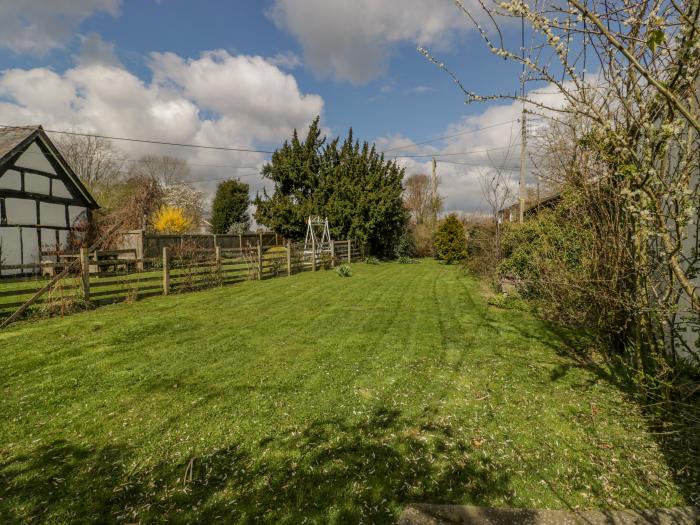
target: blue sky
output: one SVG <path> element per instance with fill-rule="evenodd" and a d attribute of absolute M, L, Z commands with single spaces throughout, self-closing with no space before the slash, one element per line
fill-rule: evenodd
<path fill-rule="evenodd" d="M 518 109 L 511 103 L 464 105 L 464 97 L 448 76 L 416 51 L 418 43 L 427 46 L 456 73 L 468 88 L 480 93 L 514 92 L 518 87 L 518 69 L 489 52 L 468 21 L 449 0 L 230 0 L 77 0 L 66 2 L 8 0 L 0 9 L 0 30 L 5 36 L 0 46 L 0 124 L 20 124 L 39 121 L 55 129 L 79 129 L 108 134 L 189 142 L 269 148 L 278 145 L 293 127 L 303 127 L 319 111 L 327 131 L 342 135 L 352 125 L 358 137 L 377 142 L 381 148 L 405 147 L 395 154 L 424 154 L 492 149 L 498 156 L 507 150 Z M 482 205 L 476 181 L 492 160 L 482 153 L 465 153 L 459 160 L 484 166 L 441 165 L 441 177 L 449 210 L 475 211 Z M 242 166 L 232 173 L 249 177 L 254 189 L 262 186 L 251 167 L 264 161 L 264 157 L 218 156 L 160 149 L 199 164 Z M 464 136 L 419 147 L 410 147 L 411 142 L 464 132 Z M 427 159 L 402 159 L 410 173 L 427 170 Z M 215 179 L 222 172 L 200 166 L 208 174 L 194 170 L 197 180 Z M 126 153 L 132 157 L 151 151 L 133 147 Z M 505 33 L 512 44 L 520 38 L 519 30 Z M 489 133 L 469 133 L 474 129 L 495 125 Z M 202 184 L 207 192 L 216 184 Z"/>

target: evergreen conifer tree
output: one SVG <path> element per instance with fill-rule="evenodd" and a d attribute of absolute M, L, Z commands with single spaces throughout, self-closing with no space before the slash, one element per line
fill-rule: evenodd
<path fill-rule="evenodd" d="M 289 238 L 302 239 L 306 230 L 305 220 L 308 216 L 317 215 L 328 218 L 332 237 L 336 239 L 355 239 L 367 248 L 369 253 L 378 256 L 392 256 L 397 241 L 405 229 L 407 214 L 402 199 L 404 169 L 392 161 L 385 160 L 372 144 L 357 142 L 351 128 L 343 142 L 337 137 L 328 143 L 321 135 L 318 117 L 311 125 L 304 140 L 300 142 L 296 129 L 291 139 L 272 155 L 271 162 L 263 168 L 263 176 L 274 182 L 274 192 L 271 196 L 265 192 L 255 200 L 257 222 Z"/>
<path fill-rule="evenodd" d="M 464 228 L 456 214 L 450 214 L 442 220 L 435 234 L 434 247 L 435 257 L 450 264 L 461 261 L 467 257 L 467 246 Z"/>
<path fill-rule="evenodd" d="M 249 193 L 249 185 L 238 180 L 229 180 L 219 183 L 212 206 L 212 214 L 211 221 L 213 234 L 223 234 L 228 233 L 232 225 L 236 223 L 244 223 L 247 229 L 249 222 L 249 217 L 247 211 L 250 202 Z"/>

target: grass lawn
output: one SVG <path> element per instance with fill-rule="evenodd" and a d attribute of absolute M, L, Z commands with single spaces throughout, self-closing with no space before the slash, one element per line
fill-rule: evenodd
<path fill-rule="evenodd" d="M 461 275 L 458 269 L 423 260 L 420 264 L 353 265 L 354 276 L 342 279 L 330 270 L 106 307 L 70 317 L 16 325 L 0 334 L 0 522 L 67 522 L 391 523 L 409 502 L 462 503 L 495 506 L 552 508 L 649 507 L 681 505 L 687 501 L 637 408 L 601 368 L 572 359 L 565 336 L 527 313 L 487 307 L 479 281 Z"/>

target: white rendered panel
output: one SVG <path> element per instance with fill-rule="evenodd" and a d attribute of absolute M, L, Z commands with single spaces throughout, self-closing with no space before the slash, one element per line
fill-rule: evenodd
<path fill-rule="evenodd" d="M 50 185 L 51 183 L 49 178 L 45 176 L 31 173 L 25 173 L 25 191 L 32 193 L 36 193 L 44 195 L 50 195 Z"/>
<path fill-rule="evenodd" d="M 4 174 L 0 175 L 0 189 L 7 189 L 21 191 L 21 173 L 15 170 L 7 170 Z"/>
<path fill-rule="evenodd" d="M 15 162 L 16 166 L 38 170 L 50 173 L 55 174 L 55 171 L 48 160 L 35 142 L 33 142 L 27 149 Z"/>
<path fill-rule="evenodd" d="M 51 229 L 41 228 L 41 237 L 42 251 L 52 251 L 56 249 L 56 234 L 57 230 Z"/>
<path fill-rule="evenodd" d="M 66 227 L 70 226 L 66 222 L 65 205 L 44 202 L 40 202 L 40 225 L 62 227 Z"/>
<path fill-rule="evenodd" d="M 39 254 L 38 233 L 37 228 L 22 228 L 22 238 L 23 260 L 23 264 L 29 264 L 39 262 L 40 258 Z"/>
<path fill-rule="evenodd" d="M 87 219 L 87 210 L 85 207 L 75 206 L 69 206 L 69 216 L 70 226 L 72 227 L 77 225 L 83 221 Z"/>
<path fill-rule="evenodd" d="M 26 225 L 33 225 L 37 224 L 36 209 L 36 203 L 34 200 L 13 198 L 5 198 L 5 204 L 8 224 L 13 225 L 17 224 Z"/>
<path fill-rule="evenodd" d="M 52 195 L 54 196 L 64 198 L 72 198 L 72 196 L 65 184 L 61 180 L 55 179 L 53 180 Z"/>
<path fill-rule="evenodd" d="M 20 228 L 4 227 L 0 227 L 0 242 L 2 246 L 2 260 L 0 260 L 0 265 L 16 265 L 21 264 L 20 239 Z"/>
<path fill-rule="evenodd" d="M 686 293 L 683 292 L 678 303 L 678 312 L 676 316 L 676 327 L 680 337 L 691 350 L 691 353 L 681 345 L 677 346 L 678 355 L 685 360 L 692 362 L 696 362 L 700 357 L 700 346 L 698 346 L 698 319 L 697 315 L 694 311 L 692 302 Z M 682 242 L 682 252 L 691 262 L 694 258 L 694 254 L 700 243 L 698 236 L 697 224 L 700 220 L 696 214 L 686 227 L 686 234 Z M 700 179 L 700 170 L 696 170 L 691 177 L 691 187 L 697 187 Z M 695 275 L 692 281 L 695 286 L 700 286 L 700 275 Z"/>
<path fill-rule="evenodd" d="M 69 247 L 67 245 L 68 241 L 68 236 L 69 232 L 66 230 L 58 230 L 59 236 L 59 241 L 61 249 L 65 249 Z"/>

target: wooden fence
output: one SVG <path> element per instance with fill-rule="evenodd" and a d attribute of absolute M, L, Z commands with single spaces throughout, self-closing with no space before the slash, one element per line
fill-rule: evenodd
<path fill-rule="evenodd" d="M 360 261 L 361 251 L 357 243 L 352 241 L 333 241 L 329 252 L 319 254 L 304 250 L 303 243 L 267 246 L 260 245 L 229 248 L 218 245 L 208 249 L 191 244 L 173 247 L 163 246 L 159 257 L 135 257 L 134 250 L 129 249 L 91 252 L 81 251 L 79 265 L 27 310 L 29 315 L 61 315 L 82 308 L 138 299 L 163 294 L 180 293 L 236 283 L 247 280 L 262 280 L 332 267 L 340 263 Z M 23 304 L 48 282 L 51 277 L 69 266 L 69 261 L 28 265 L 0 266 L 0 318 L 6 317 Z M 6 271 L 32 273 L 41 270 L 34 276 L 2 276 Z"/>
<path fill-rule="evenodd" d="M 122 234 L 121 248 L 135 249 L 138 257 L 151 258 L 159 257 L 164 247 L 175 249 L 185 245 L 189 246 L 195 245 L 201 249 L 214 250 L 217 245 L 223 249 L 248 248 L 254 247 L 260 244 L 264 248 L 284 245 L 285 241 L 281 235 L 271 232 L 236 234 L 181 234 L 175 235 L 148 233 L 141 230 L 132 230 Z"/>

